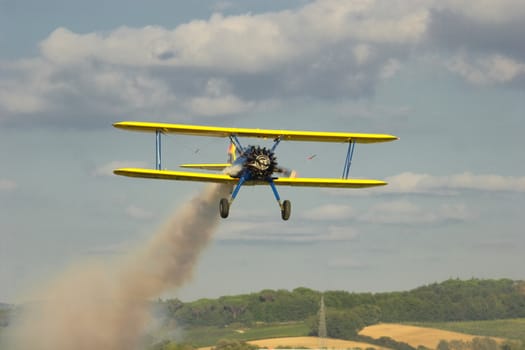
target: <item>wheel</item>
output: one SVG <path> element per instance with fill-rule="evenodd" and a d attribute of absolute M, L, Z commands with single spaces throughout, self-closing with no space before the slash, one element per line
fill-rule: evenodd
<path fill-rule="evenodd" d="M 289 219 L 291 212 L 291 202 L 288 200 L 284 200 L 283 203 L 281 211 L 281 215 L 283 220 L 285 220 L 285 221 Z"/>
<path fill-rule="evenodd" d="M 219 208 L 220 216 L 223 218 L 227 218 L 229 214 L 229 209 L 230 205 L 229 201 L 225 198 L 222 198 L 220 201 Z"/>

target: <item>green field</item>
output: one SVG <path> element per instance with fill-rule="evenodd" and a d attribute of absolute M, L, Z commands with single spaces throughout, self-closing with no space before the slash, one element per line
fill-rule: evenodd
<path fill-rule="evenodd" d="M 411 325 L 434 328 L 482 336 L 488 336 L 513 339 L 525 340 L 525 318 L 518 319 L 508 319 L 500 320 L 478 321 L 450 322 L 439 322 L 435 323 L 433 322 L 411 323 Z"/>
<path fill-rule="evenodd" d="M 261 339 L 285 337 L 296 336 L 306 336 L 309 330 L 308 326 L 302 322 L 295 323 L 261 324 L 248 328 L 237 327 L 233 326 L 221 328 L 215 327 L 194 327 L 190 329 L 184 330 L 177 337 L 177 341 L 191 344 L 197 347 L 209 346 L 216 344 L 219 339 L 244 340 L 244 341 Z M 417 323 L 409 323 L 412 325 L 439 329 L 469 334 L 473 335 L 497 337 L 516 340 L 525 340 L 525 318 L 520 319 L 515 319 L 484 321 L 454 322 L 435 323 L 431 322 Z"/>
<path fill-rule="evenodd" d="M 253 340 L 270 338 L 294 336 L 306 336 L 310 328 L 304 322 L 295 322 L 293 323 L 271 324 L 264 324 L 256 325 L 250 328 L 244 328 L 232 326 L 223 328 L 213 327 L 194 327 L 187 330 L 183 330 L 181 336 L 177 340 L 182 342 L 189 343 L 197 347 L 208 346 L 216 344 L 218 340 L 222 339 L 241 340 Z"/>

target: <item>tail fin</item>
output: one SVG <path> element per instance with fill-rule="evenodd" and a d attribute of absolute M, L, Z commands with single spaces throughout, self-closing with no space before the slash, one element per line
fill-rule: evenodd
<path fill-rule="evenodd" d="M 236 152 L 236 147 L 234 143 L 232 142 L 230 142 L 230 144 L 228 148 L 228 157 L 227 161 L 231 164 L 233 164 L 237 157 Z"/>

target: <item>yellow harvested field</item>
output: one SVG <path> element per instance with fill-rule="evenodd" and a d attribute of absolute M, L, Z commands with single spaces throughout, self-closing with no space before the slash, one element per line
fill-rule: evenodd
<path fill-rule="evenodd" d="M 320 342 L 318 337 L 285 337 L 281 338 L 276 338 L 248 341 L 248 343 L 271 349 L 279 346 L 294 347 L 306 347 L 312 349 L 320 348 Z M 324 344 L 327 349 L 346 349 L 360 347 L 358 348 L 364 349 L 372 347 L 376 349 L 388 349 L 385 348 L 366 343 L 336 339 L 330 339 L 326 338 Z"/>
<path fill-rule="evenodd" d="M 379 338 L 384 336 L 389 337 L 397 341 L 404 342 L 414 347 L 421 345 L 431 349 L 436 349 L 441 339 L 442 340 L 450 341 L 453 340 L 470 341 L 477 336 L 460 333 L 429 328 L 420 327 L 396 324 L 379 324 L 364 328 L 359 334 L 375 338 Z M 499 338 L 491 338 L 499 342 L 503 340 Z"/>

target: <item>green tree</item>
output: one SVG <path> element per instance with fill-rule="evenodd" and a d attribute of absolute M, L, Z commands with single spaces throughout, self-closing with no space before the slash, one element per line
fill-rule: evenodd
<path fill-rule="evenodd" d="M 438 342 L 437 350 L 450 350 L 449 344 L 448 341 L 444 340 L 440 340 L 439 344 Z"/>
<path fill-rule="evenodd" d="M 490 338 L 486 337 L 482 338 L 478 337 L 474 337 L 472 341 L 472 347 L 471 345 L 472 350 L 497 350 L 500 348 L 499 347 L 496 341 Z"/>
<path fill-rule="evenodd" d="M 355 313 L 349 311 L 327 310 L 326 314 L 327 332 L 328 337 L 342 339 L 351 339 L 355 337 L 358 333 L 364 326 L 364 323 L 360 317 Z"/>
<path fill-rule="evenodd" d="M 194 350 L 196 349 L 192 346 L 188 344 L 176 344 L 178 343 L 167 341 L 169 340 L 166 340 L 159 342 L 149 347 L 149 350 Z"/>

